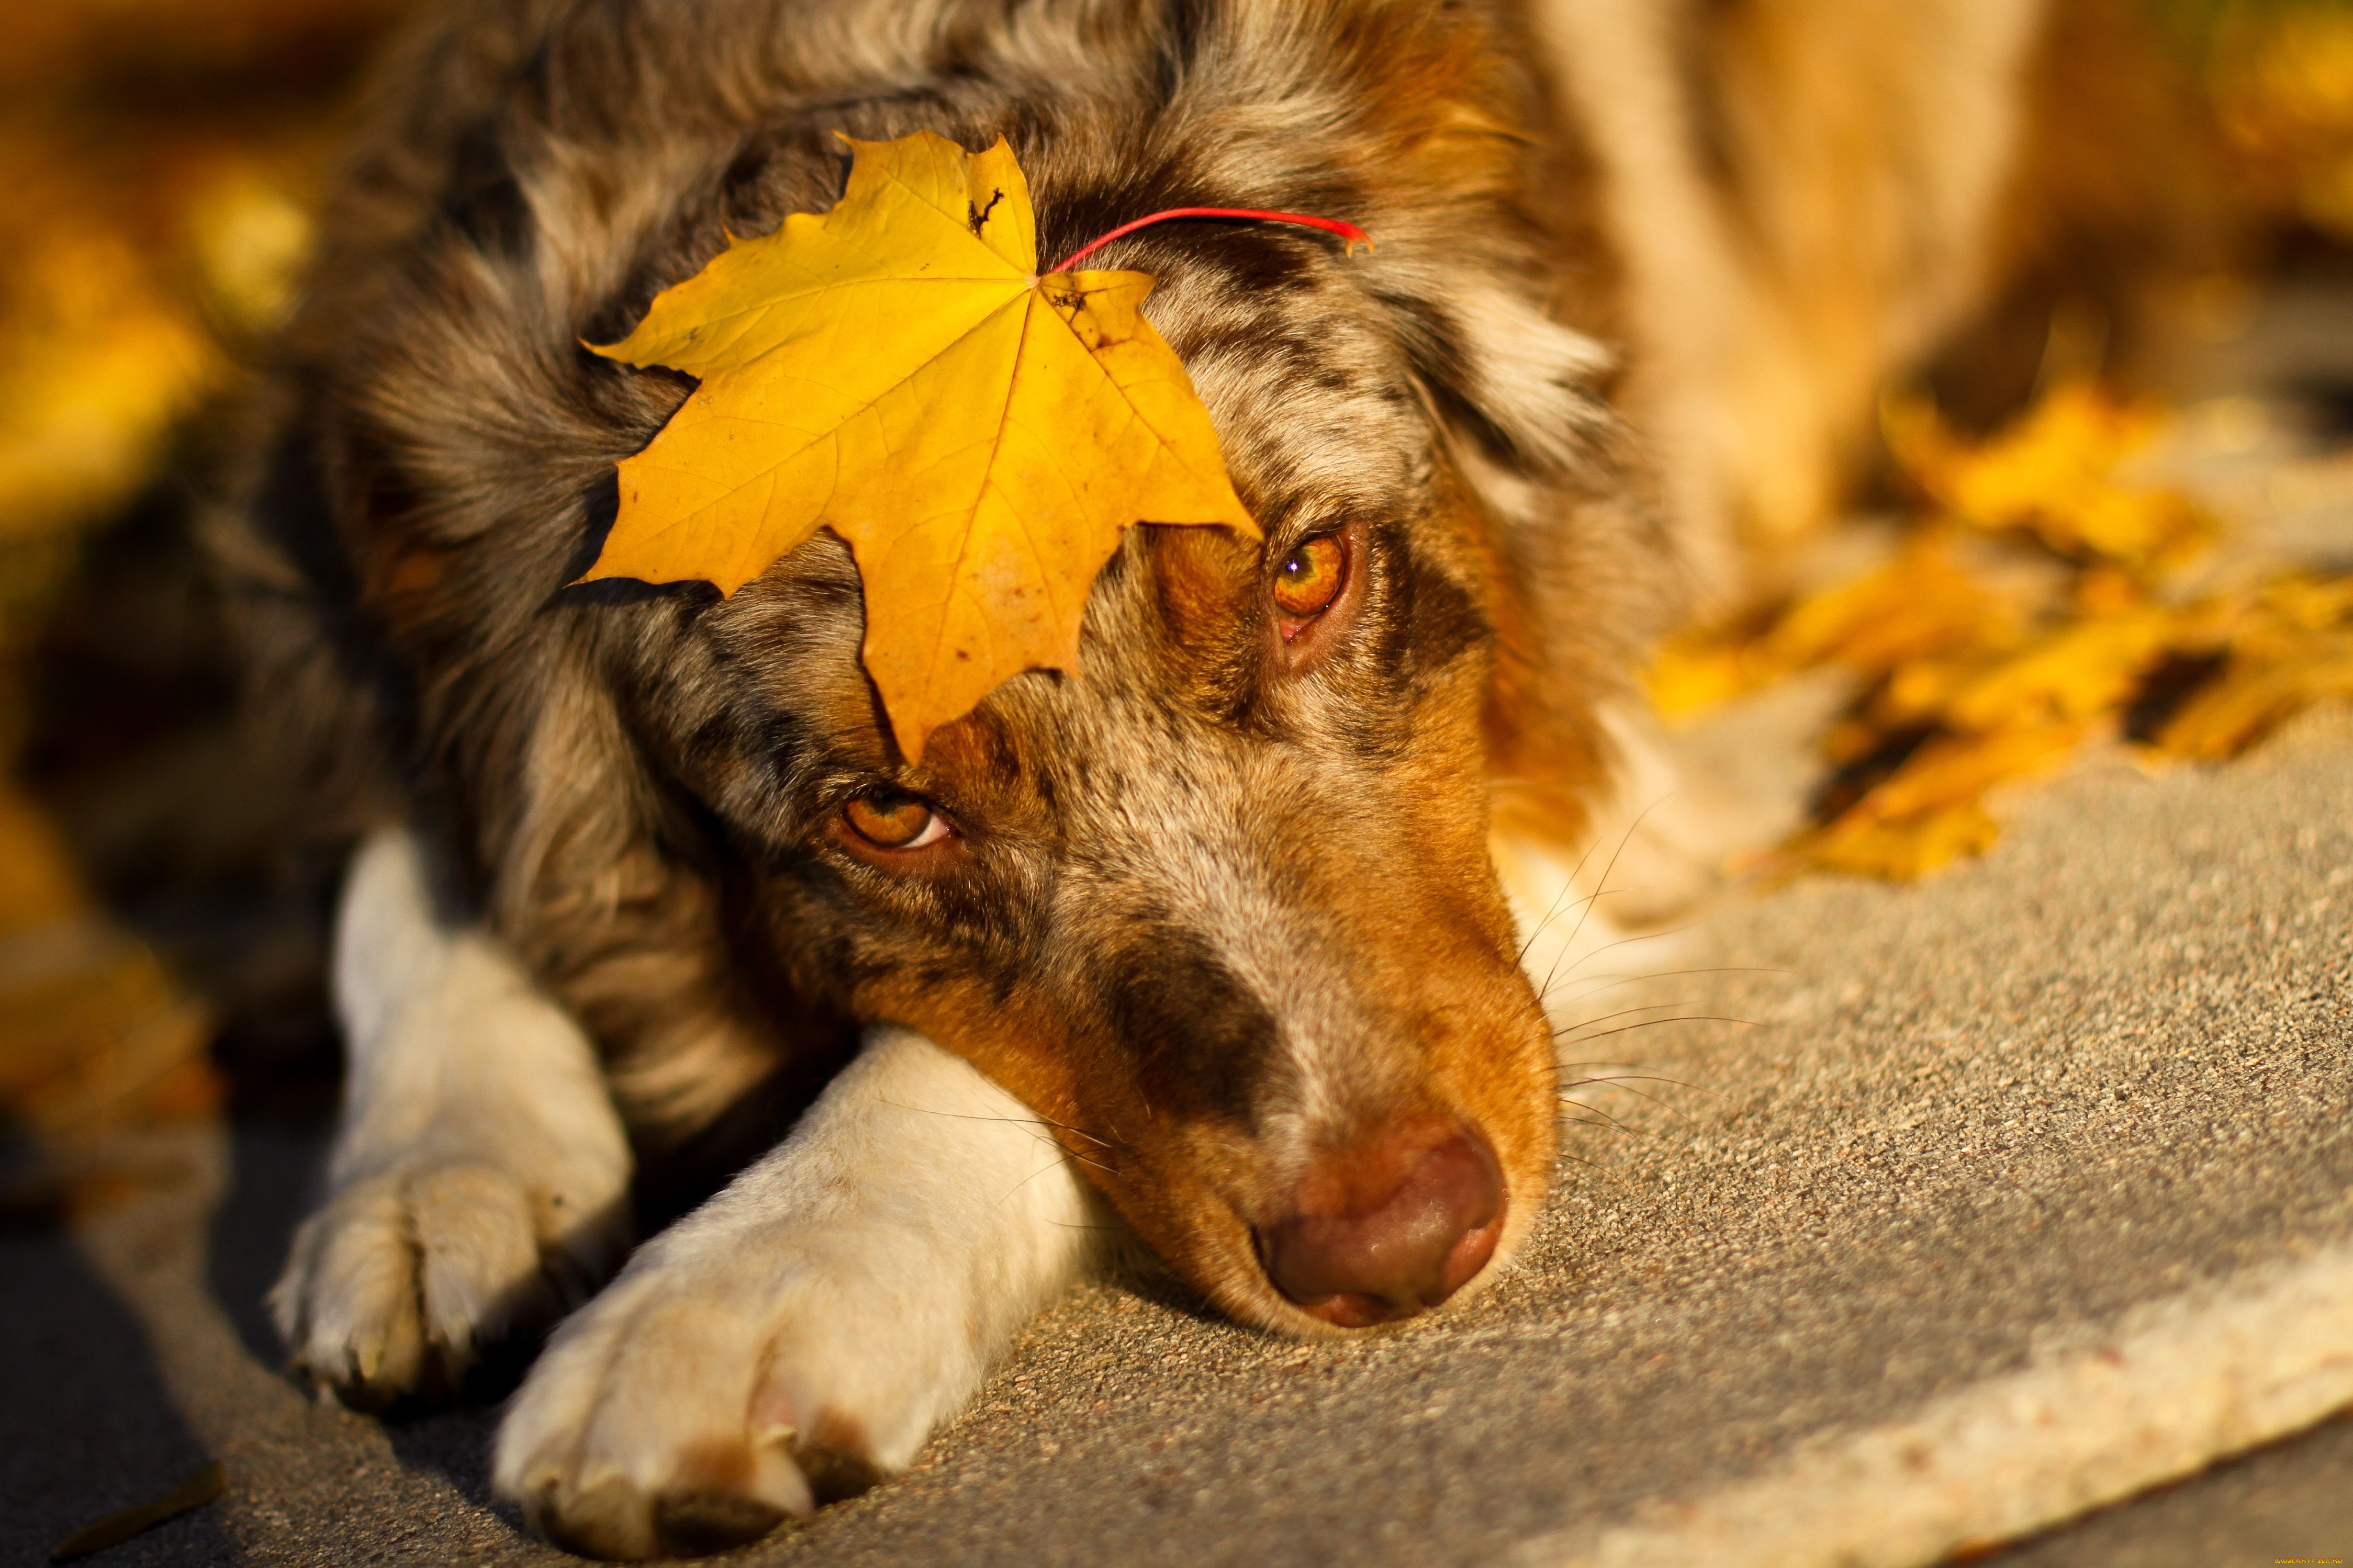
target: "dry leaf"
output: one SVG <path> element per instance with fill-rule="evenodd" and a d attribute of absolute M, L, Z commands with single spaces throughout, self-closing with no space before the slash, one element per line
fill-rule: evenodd
<path fill-rule="evenodd" d="M 218 371 L 216 353 L 182 306 L 158 288 L 153 268 L 130 237 L 66 219 L 13 263 L 7 308 L 0 331 L 7 353 L 0 371 L 0 542 L 32 538 L 75 525 L 123 502 L 146 480 L 174 421 L 184 416 Z"/>
<path fill-rule="evenodd" d="M 2176 617 L 2154 606 L 2061 628 L 1954 691 L 1942 707 L 1942 718 L 1951 727 L 1982 731 L 2042 719 L 2079 722 L 2118 710 L 2131 697 L 2144 674 L 2165 653 Z"/>
<path fill-rule="evenodd" d="M 205 1054 L 214 1031 L 206 1008 L 174 982 L 152 948 L 105 916 L 84 887 L 54 823 L 15 791 L 0 787 L 0 931 L 10 957 L 0 975 L 0 1121 L 52 1138 L 201 1118 L 218 1104 L 220 1084 Z"/>
<path fill-rule="evenodd" d="M 2006 642 L 2016 635 L 2018 610 L 1972 578 L 1936 538 L 1916 539 L 1893 562 L 1853 581 L 1823 589 L 1799 602 L 1766 639 L 1773 662 L 1792 669 L 1833 662 L 1867 673 L 1882 673 L 1910 661 Z"/>
<path fill-rule="evenodd" d="M 1802 859 L 1817 868 L 1904 879 L 1915 879 L 1955 859 L 1984 852 L 1999 836 L 1999 825 L 1973 800 L 1914 820 L 1890 824 L 1869 816 L 1846 816 L 1796 846 Z"/>
<path fill-rule="evenodd" d="M 1655 707 L 1669 718 L 1696 712 L 1799 670 L 1834 665 L 1878 677 L 1939 656 L 1978 651 L 2016 638 L 2020 606 L 1969 575 L 1936 538 L 1914 540 L 1893 562 L 1799 598 L 1763 623 L 1691 630 L 1667 640 L 1654 657 L 1645 682 Z"/>
<path fill-rule="evenodd" d="M 2299 218 L 2341 239 L 2353 236 L 2353 15 L 2335 4 L 2239 5 L 2222 7 L 2206 73 L 2224 144 L 2233 155 L 2235 196 L 2244 209 L 2271 209 L 2267 216 Z"/>
<path fill-rule="evenodd" d="M 2026 723 L 1982 734 L 1956 736 L 1924 745 L 1847 815 L 1886 824 L 1924 817 L 1977 801 L 1994 784 L 2040 771 L 2063 760 L 2083 739 L 2086 727 L 2076 722 Z"/>
<path fill-rule="evenodd" d="M 2089 382 L 2071 381 L 2053 388 L 2027 416 L 1989 441 L 1972 447 L 1952 436 L 1933 405 L 1923 399 L 1893 399 L 1883 412 L 1883 426 L 1891 451 L 1930 496 L 1959 520 L 1989 531 L 2022 531 L 2071 559 L 2104 560 L 2143 571 L 2172 566 L 2192 555 L 2211 539 L 2212 521 L 2181 496 L 2167 489 L 2131 485 L 2119 477 L 2119 469 L 2162 432 L 2164 416 L 2152 407 L 2125 404 Z"/>
<path fill-rule="evenodd" d="M 2328 698 L 2353 698 L 2353 632 L 2314 636 L 2284 647 L 2250 652 L 2233 658 L 2220 679 L 2183 703 L 2158 735 L 2157 743 L 2165 752 L 2189 759 L 2216 760 L 2236 755 L 2302 710 Z"/>
<path fill-rule="evenodd" d="M 1938 507 L 1895 560 L 1730 626 L 1683 632 L 1662 647 L 1650 680 L 1663 712 L 1686 713 L 1799 671 L 1836 665 L 1863 675 L 1869 685 L 1823 742 L 1835 773 L 1822 791 L 1822 820 L 1788 846 L 1786 862 L 1877 876 L 1913 877 L 1991 844 L 1998 829 L 1980 804 L 1989 788 L 2059 764 L 2089 735 L 2127 732 L 2174 756 L 2214 760 L 2236 754 L 2314 701 L 2353 695 L 2353 580 L 2290 574 L 2254 587 L 2184 601 L 2165 597 L 2164 573 L 2204 541 L 2208 521 L 2180 498 L 2119 483 L 2118 468 L 2158 430 L 2159 418 L 2082 385 L 2062 385 L 2008 430 L 1976 447 L 1956 438 L 1926 404 L 1891 404 L 1886 419 L 1890 443 Z M 2015 574 L 2025 546 L 1982 540 L 1968 552 L 1952 547 L 1962 528 L 2035 542 L 2071 563 L 2060 585 Z"/>
<path fill-rule="evenodd" d="M 212 1460 L 164 1496 L 151 1502 L 119 1511 L 82 1530 L 53 1550 L 48 1560 L 54 1563 L 69 1562 L 106 1550 L 217 1499 L 226 1489 L 226 1469 L 220 1460 Z"/>
<path fill-rule="evenodd" d="M 1039 276 L 1027 184 L 1004 142 L 976 157 L 927 132 L 889 143 L 858 142 L 845 198 L 826 215 L 793 215 L 775 235 L 735 241 L 696 277 L 663 292 L 627 341 L 596 351 L 632 364 L 670 366 L 702 382 L 645 451 L 621 464 L 619 516 L 588 578 L 707 579 L 730 595 L 822 527 L 832 527 L 855 552 L 866 594 L 865 660 L 905 755 L 919 759 L 928 735 L 1024 668 L 1072 668 L 1086 595 L 1125 528 L 1139 522 L 1221 524 L 1255 538 L 1259 531 L 1228 480 L 1214 428 L 1176 356 L 1138 311 L 1153 283 L 1144 273 L 1092 270 Z"/>

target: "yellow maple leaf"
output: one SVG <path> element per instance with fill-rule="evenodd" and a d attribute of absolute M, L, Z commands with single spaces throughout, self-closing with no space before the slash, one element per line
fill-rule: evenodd
<path fill-rule="evenodd" d="M 2164 608 L 2150 606 L 2062 627 L 1954 692 L 1945 709 L 1945 721 L 1958 729 L 1983 732 L 2043 717 L 2061 721 L 2084 721 L 2117 710 L 2128 701 L 2140 679 L 2166 652 L 2175 616 Z"/>
<path fill-rule="evenodd" d="M 1822 869 L 1898 879 L 1914 879 L 1959 858 L 1982 853 L 1999 837 L 1999 825 L 1973 800 L 1894 823 L 1865 814 L 1851 815 L 1799 841 L 1797 849 L 1801 862 Z"/>
<path fill-rule="evenodd" d="M 850 544 L 866 593 L 865 661 L 904 754 L 919 761 L 928 736 L 1024 668 L 1073 668 L 1086 594 L 1126 528 L 1140 522 L 1220 525 L 1260 537 L 1227 475 L 1215 430 L 1178 358 L 1139 311 L 1155 281 L 1142 272 L 1090 270 L 1039 275 L 1034 219 L 1025 179 L 1004 141 L 978 155 L 923 132 L 893 142 L 857 142 L 845 197 L 826 215 L 795 214 L 769 237 L 737 239 L 697 276 L 663 292 L 628 339 L 595 352 L 632 364 L 670 366 L 702 382 L 643 452 L 621 463 L 619 516 L 585 579 L 709 580 L 729 595 L 825 526 Z"/>
<path fill-rule="evenodd" d="M 1954 652 L 1971 653 L 2015 640 L 2021 607 L 1978 583 L 1936 537 L 1915 539 L 1892 560 L 1856 577 L 1839 581 L 1799 596 L 1761 620 L 1752 616 L 1728 626 L 1689 629 L 1668 638 L 1656 649 L 1644 679 L 1652 702 L 1669 719 L 1684 717 L 1746 694 L 1790 673 L 1836 664 L 1874 677 Z"/>
<path fill-rule="evenodd" d="M 1839 666 L 1863 679 L 1851 705 L 1822 738 L 1823 759 L 1837 770 L 1820 796 L 1817 823 L 1786 844 L 1779 864 L 1911 879 L 1991 845 L 2000 830 L 1981 802 L 1992 788 L 2059 767 L 2086 739 L 2115 735 L 2149 746 L 2151 754 L 2215 761 L 2237 754 L 2312 704 L 2353 696 L 2353 576 L 2322 577 L 2300 571 L 2198 598 L 2180 595 L 2168 571 L 2194 556 L 2217 522 L 2182 495 L 2126 481 L 2131 458 L 2163 432 L 2159 410 L 2121 402 L 2087 382 L 2063 382 L 2004 430 L 1980 442 L 1963 440 L 1926 399 L 1892 399 L 1883 412 L 1889 446 L 1936 506 L 1904 549 L 1878 564 L 1723 625 L 1687 629 L 1662 645 L 1648 678 L 1654 699 L 1671 718 L 1728 700 L 1801 671 Z"/>
<path fill-rule="evenodd" d="M 1959 520 L 1989 531 L 2013 531 L 2034 536 L 2061 554 L 2081 559 L 2107 560 L 2145 573 L 2175 565 L 2193 555 L 2211 539 L 2212 521 L 2175 491 L 2129 483 L 2121 476 L 2130 458 L 2159 437 L 2165 420 L 2153 407 L 2123 403 L 2092 383 L 2067 380 L 2044 395 L 2025 416 L 1990 439 L 1973 445 L 1955 437 L 1932 405 L 1922 399 L 1892 399 L 1883 412 L 1883 427 L 1891 450 L 1927 493 Z"/>
<path fill-rule="evenodd" d="M 2237 754 L 2296 712 L 2326 699 L 2353 698 L 2353 637 L 2341 634 L 2332 637 L 2316 637 L 2286 657 L 2235 658 L 2223 679 L 2183 706 L 2157 739 L 2160 749 L 2176 755 L 2213 761 Z"/>

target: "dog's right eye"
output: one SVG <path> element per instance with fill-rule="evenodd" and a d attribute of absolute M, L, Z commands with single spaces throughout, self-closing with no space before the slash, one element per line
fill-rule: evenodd
<path fill-rule="evenodd" d="M 852 832 L 878 848 L 922 848 L 926 844 L 938 844 L 955 830 L 923 800 L 894 790 L 871 790 L 842 807 L 842 818 Z"/>
<path fill-rule="evenodd" d="M 845 823 L 859 838 L 878 848 L 900 850 L 923 847 L 947 838 L 954 831 L 944 818 L 921 798 L 893 791 L 877 790 L 852 799 L 844 806 L 842 814 Z"/>

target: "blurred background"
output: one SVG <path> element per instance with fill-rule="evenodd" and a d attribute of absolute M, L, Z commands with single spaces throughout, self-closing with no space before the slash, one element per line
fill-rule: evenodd
<path fill-rule="evenodd" d="M 281 801 L 237 745 L 230 666 L 186 526 L 206 498 L 240 380 L 290 302 L 353 74 L 408 0 L 38 0 L 0 14 L 0 1121 L 54 1151 L 123 1126 L 240 1112 L 315 1118 L 331 1103 L 336 1062 L 320 975 L 325 870 L 301 863 Z M 1990 841 L 1983 791 L 2104 731 L 2189 756 L 2227 756 L 2295 704 L 2353 688 L 2353 599 L 2327 571 L 2170 577 L 2232 525 L 2131 466 L 2179 426 L 2158 384 L 2126 388 L 2082 378 L 2045 387 L 2030 414 L 2000 430 L 1947 419 L 1925 397 L 1892 400 L 1873 547 L 1824 557 L 1779 598 L 1671 643 L 1652 683 L 1669 714 L 1696 713 L 1831 665 L 1848 672 L 1802 820 L 1783 833 L 1780 864 L 1911 876 Z M 2198 336 L 2223 342 L 2275 291 L 2353 295 L 2353 5 L 2323 0 L 2141 0 L 2221 166 L 2234 228 L 2226 266 L 2192 280 L 2175 306 Z M 102 1173 L 26 1159 L 1 1168 L 0 1213 L 41 1224 L 106 1197 Z M 2353 425 L 2353 383 L 2301 386 L 2306 456 L 2326 467 Z M 2264 405 L 2219 396 L 2191 420 L 2208 455 L 2248 451 L 2268 439 Z M 2037 728 L 1978 724 L 1989 679 L 2012 705 L 2022 685 L 2044 703 Z"/>
<path fill-rule="evenodd" d="M 331 1093 L 333 1056 L 320 986 L 314 879 L 271 853 L 260 771 L 242 763 L 231 714 L 233 675 L 186 527 L 216 474 L 209 462 L 257 345 L 286 310 L 309 237 L 308 208 L 334 156 L 338 110 L 368 48 L 405 6 L 394 0 L 41 0 L 0 13 L 0 1119 L 18 1131 L 1 1208 L 18 1222 L 43 1223 L 75 1203 L 101 1201 L 112 1179 L 31 1162 L 30 1144 L 88 1146 L 120 1126 L 210 1115 L 236 1087 L 272 1085 L 307 1114 Z"/>

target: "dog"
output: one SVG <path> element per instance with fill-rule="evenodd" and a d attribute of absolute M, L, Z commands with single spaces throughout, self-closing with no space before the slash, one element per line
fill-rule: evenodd
<path fill-rule="evenodd" d="M 1359 1335 L 1468 1298 L 1502 1268 L 1546 1201 L 1556 1154 L 1555 1031 L 1535 982 L 1561 955 L 1578 856 L 1631 767 L 1631 668 L 1673 613 L 1734 593 L 1743 539 L 1788 532 L 1829 506 L 1877 392 L 2004 286 L 2051 13 L 2033 0 L 476 0 L 417 26 L 375 79 L 214 545 L 251 646 L 255 696 L 311 773 L 315 832 L 355 838 L 332 957 L 351 1066 L 324 1205 L 301 1226 L 271 1302 L 298 1370 L 364 1407 L 447 1394 L 493 1342 L 562 1319 L 501 1421 L 493 1479 L 551 1541 L 611 1558 L 712 1551 L 903 1468 L 1031 1313 L 1130 1239 L 1232 1318 L 1282 1334 Z M 653 437 L 691 384 L 593 355 L 728 243 L 839 198 L 845 143 L 923 131 L 1017 152 L 1051 255 L 1158 208 L 1252 205 L 1346 218 L 1375 237 L 1367 255 L 1297 229 L 1196 221 L 1141 229 L 1096 258 L 1156 278 L 1148 313 L 1189 368 L 1263 547 L 1213 529 L 1133 528 L 1092 591 L 1077 669 L 1016 676 L 906 763 L 859 661 L 864 606 L 848 547 L 822 532 L 741 591 L 579 580 L 616 512 L 615 465 Z M 630 1251 L 659 1172 L 755 1151 L 718 1193 Z"/>

